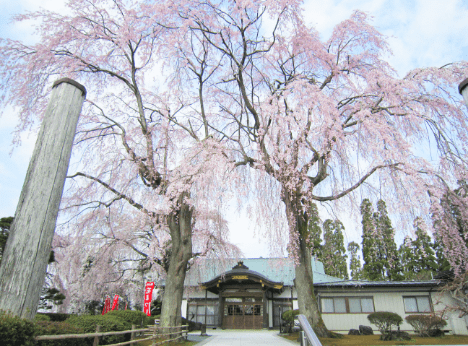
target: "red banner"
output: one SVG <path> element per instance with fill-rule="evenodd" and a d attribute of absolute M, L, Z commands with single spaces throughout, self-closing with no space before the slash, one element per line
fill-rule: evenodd
<path fill-rule="evenodd" d="M 103 315 L 110 311 L 110 298 L 111 297 L 107 296 L 106 297 L 103 309 L 102 314 Z"/>
<path fill-rule="evenodd" d="M 144 312 L 147 316 L 151 316 L 151 309 L 152 293 L 155 285 L 154 282 L 147 282 L 145 286 L 144 305 Z"/>
<path fill-rule="evenodd" d="M 118 310 L 119 296 L 120 295 L 115 295 L 114 298 L 112 308 L 113 311 L 115 309 Z"/>

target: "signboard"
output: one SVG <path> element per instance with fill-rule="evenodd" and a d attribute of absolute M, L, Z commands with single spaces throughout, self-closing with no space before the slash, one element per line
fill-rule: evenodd
<path fill-rule="evenodd" d="M 144 303 L 144 312 L 147 316 L 151 316 L 151 309 L 152 293 L 155 285 L 154 282 L 147 282 L 145 286 Z"/>

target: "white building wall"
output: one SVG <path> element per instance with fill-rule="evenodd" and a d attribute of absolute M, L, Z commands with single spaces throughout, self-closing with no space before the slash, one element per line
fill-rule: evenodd
<path fill-rule="evenodd" d="M 397 313 L 403 318 L 403 322 L 400 326 L 401 331 L 414 332 L 412 327 L 405 321 L 405 317 L 416 313 L 406 313 L 403 298 L 405 296 L 431 296 L 434 312 L 439 312 L 453 299 L 448 295 L 440 296 L 439 292 L 410 291 L 406 292 L 402 291 L 370 291 L 351 289 L 347 293 L 340 292 L 334 293 L 332 292 L 320 293 L 320 298 L 329 297 L 373 297 L 375 311 L 389 311 Z M 337 332 L 346 333 L 351 329 L 358 329 L 359 325 L 371 326 L 375 332 L 377 330 L 376 326 L 370 323 L 367 318 L 369 313 L 322 313 L 322 317 L 325 324 L 329 329 Z M 444 328 L 454 334 L 461 335 L 468 335 L 468 330 L 464 318 L 459 318 L 457 313 L 449 313 L 447 316 L 447 326 Z"/>

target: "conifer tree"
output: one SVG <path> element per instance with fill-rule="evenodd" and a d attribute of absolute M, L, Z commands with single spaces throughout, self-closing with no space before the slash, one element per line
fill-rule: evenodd
<path fill-rule="evenodd" d="M 395 232 L 392 226 L 391 221 L 388 215 L 386 205 L 382 199 L 377 202 L 377 211 L 374 215 L 377 232 L 380 236 L 377 238 L 381 241 L 379 245 L 380 249 L 379 253 L 384 272 L 385 279 L 393 281 L 398 280 L 402 280 L 403 276 L 401 272 L 401 266 L 399 262 L 398 250 L 395 241 Z"/>
<path fill-rule="evenodd" d="M 322 261 L 322 241 L 321 234 L 322 236 L 321 222 L 318 211 L 317 205 L 314 203 L 312 203 L 309 212 L 310 214 L 308 222 L 308 229 L 309 235 L 308 239 L 309 245 L 311 249 L 311 254 L 321 261 Z"/>
<path fill-rule="evenodd" d="M 414 269 L 416 260 L 413 246 L 412 241 L 412 237 L 406 236 L 398 251 L 399 252 L 400 260 L 402 268 L 402 273 L 405 280 L 410 280 L 414 278 Z"/>
<path fill-rule="evenodd" d="M 399 250 L 404 278 L 407 280 L 427 280 L 432 278 L 434 274 L 438 272 L 440 268 L 439 262 L 444 263 L 444 270 L 448 270 L 449 266 L 447 261 L 443 256 L 442 249 L 437 242 L 432 242 L 430 237 L 427 232 L 425 222 L 419 217 L 414 220 L 415 236 L 416 236 L 415 241 L 408 236 L 405 239 Z"/>
<path fill-rule="evenodd" d="M 324 223 L 323 227 L 324 231 L 324 238 L 325 242 L 323 246 L 322 257 L 325 269 L 325 273 L 329 275 L 345 279 L 348 279 L 347 263 L 346 261 L 347 257 L 344 242 L 343 232 L 344 228 L 343 224 L 338 220 L 327 219 Z"/>
<path fill-rule="evenodd" d="M 354 280 L 358 280 L 362 279 L 362 268 L 361 264 L 360 257 L 358 254 L 360 248 L 359 244 L 353 241 L 353 242 L 348 243 L 348 247 L 347 249 L 350 255 L 350 271 L 351 279 Z"/>
<path fill-rule="evenodd" d="M 372 204 L 369 199 L 364 199 L 361 204 L 362 226 L 362 250 L 364 263 L 363 270 L 363 278 L 370 280 L 382 280 L 384 276 L 384 272 L 382 262 L 380 256 L 380 250 L 381 236 L 377 231 Z"/>

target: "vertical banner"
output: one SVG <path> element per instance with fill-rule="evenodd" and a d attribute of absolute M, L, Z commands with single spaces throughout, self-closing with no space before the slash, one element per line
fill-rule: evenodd
<path fill-rule="evenodd" d="M 115 309 L 118 310 L 119 297 L 120 296 L 116 294 L 114 297 L 112 308 L 113 311 Z"/>
<path fill-rule="evenodd" d="M 107 296 L 106 297 L 102 313 L 102 315 L 104 315 L 108 312 L 110 311 L 110 298 L 111 297 Z"/>
<path fill-rule="evenodd" d="M 127 310 L 127 308 L 128 302 L 126 302 L 125 306 L 125 310 Z"/>
<path fill-rule="evenodd" d="M 151 316 L 151 309 L 152 293 L 155 285 L 154 282 L 147 282 L 145 286 L 144 305 L 144 312 L 147 316 Z"/>

